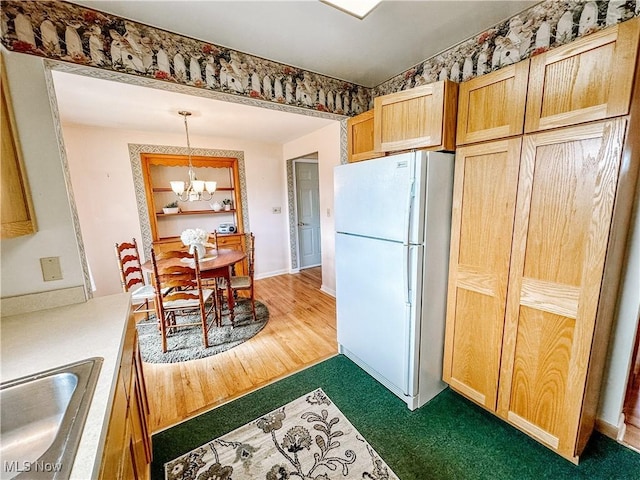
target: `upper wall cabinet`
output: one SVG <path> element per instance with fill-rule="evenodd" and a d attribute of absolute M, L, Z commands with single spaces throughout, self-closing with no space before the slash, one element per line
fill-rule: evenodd
<path fill-rule="evenodd" d="M 638 47 L 640 27 L 640 17 L 585 37 L 572 43 L 532 58 L 531 63 L 526 112 L 525 131 L 532 132 L 624 115 L 629 111 Z"/>
<path fill-rule="evenodd" d="M 384 153 L 378 153 L 374 151 L 374 110 L 370 110 L 347 120 L 347 126 L 348 162 L 355 162 L 379 157 L 384 155 Z"/>
<path fill-rule="evenodd" d="M 1 98 L 1 138 L 2 147 L 0 159 L 1 169 L 1 238 L 6 239 L 31 234 L 36 232 L 35 216 L 27 181 L 21 157 L 21 152 L 11 107 L 4 67 L 4 63 L 0 59 L 0 66 L 2 78 L 0 82 Z"/>
<path fill-rule="evenodd" d="M 457 145 L 462 145 L 496 139 L 509 137 L 522 134 L 523 130 L 529 68 L 529 59 L 462 83 L 459 87 L 459 96 L 457 130 L 456 135 Z"/>
<path fill-rule="evenodd" d="M 456 83 L 446 80 L 374 98 L 374 148 L 376 152 L 389 152 L 413 149 L 420 149 L 454 151 L 455 147 L 455 133 L 458 87 Z"/>

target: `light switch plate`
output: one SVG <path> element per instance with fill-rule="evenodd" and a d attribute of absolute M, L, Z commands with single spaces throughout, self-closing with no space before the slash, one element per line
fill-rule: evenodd
<path fill-rule="evenodd" d="M 59 257 L 45 257 L 40 259 L 41 267 L 44 281 L 60 280 L 63 278 L 61 270 Z"/>

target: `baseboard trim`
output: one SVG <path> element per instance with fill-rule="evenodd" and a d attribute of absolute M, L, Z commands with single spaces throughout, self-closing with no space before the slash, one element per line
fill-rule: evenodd
<path fill-rule="evenodd" d="M 599 432 L 608 437 L 618 442 L 620 432 L 619 428 L 605 421 L 600 419 L 595 419 L 595 429 Z"/>
<path fill-rule="evenodd" d="M 62 289 L 2 298 L 0 312 L 0 316 L 7 316 L 24 314 L 47 309 L 75 304 L 83 303 L 87 301 L 84 286 L 76 286 Z"/>
<path fill-rule="evenodd" d="M 336 292 L 334 289 L 328 288 L 326 285 L 322 284 L 320 290 L 323 292 L 335 298 L 336 296 Z"/>
<path fill-rule="evenodd" d="M 275 271 L 258 274 L 255 275 L 255 279 L 258 280 L 262 279 L 281 275 L 289 273 L 291 273 L 287 270 L 277 270 L 279 271 Z"/>

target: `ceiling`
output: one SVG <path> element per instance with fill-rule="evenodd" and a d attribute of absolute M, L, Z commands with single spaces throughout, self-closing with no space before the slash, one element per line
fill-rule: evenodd
<path fill-rule="evenodd" d="M 538 2 L 534 1 L 457 1 L 382 1 L 363 21 L 316 0 L 290 1 L 237 1 L 75 0 L 73 2 L 180 34 L 369 87 L 377 85 L 430 57 L 488 28 Z M 188 128 L 195 134 L 222 136 L 233 138 L 245 137 L 282 143 L 316 130 L 328 124 L 328 120 L 229 103 L 55 72 L 54 79 L 62 122 L 168 132 L 184 131 L 184 126 L 176 112 L 183 109 L 195 111 Z M 198 122 L 198 117 L 206 118 L 207 122 Z"/>

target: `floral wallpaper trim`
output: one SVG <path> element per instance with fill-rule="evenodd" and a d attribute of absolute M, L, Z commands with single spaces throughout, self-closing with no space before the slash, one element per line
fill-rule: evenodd
<path fill-rule="evenodd" d="M 71 63 L 199 89 L 205 92 L 221 92 L 229 96 L 300 108 L 304 111 L 341 115 L 356 115 L 372 107 L 372 98 L 444 79 L 460 82 L 494 71 L 594 32 L 640 15 L 640 0 L 546 0 L 424 61 L 371 89 L 354 84 L 183 36 L 63 1 L 34 1 L 2 0 L 1 42 L 7 49 Z"/>
<path fill-rule="evenodd" d="M 370 90 L 355 84 L 187 37 L 64 1 L 34 1 L 2 0 L 2 43 L 8 50 L 170 82 L 314 110 L 342 115 L 358 114 L 366 110 L 370 102 Z"/>
<path fill-rule="evenodd" d="M 45 80 L 47 92 L 49 98 L 58 147 L 61 160 L 61 165 L 67 193 L 73 226 L 76 239 L 83 277 L 85 297 L 85 301 L 93 298 L 93 292 L 95 288 L 94 282 L 91 276 L 87 260 L 86 251 L 84 244 L 84 240 L 81 233 L 80 222 L 72 184 L 66 148 L 64 144 L 64 139 L 53 79 L 50 69 L 45 69 Z"/>
<path fill-rule="evenodd" d="M 568 44 L 578 38 L 630 19 L 640 14 L 640 0 L 601 0 L 595 1 L 573 0 L 562 1 L 554 0 L 545 0 L 481 33 L 462 42 L 443 52 L 424 61 L 374 88 L 372 98 L 441 80 L 448 79 L 457 82 L 465 81 L 499 69 L 564 44 Z"/>

